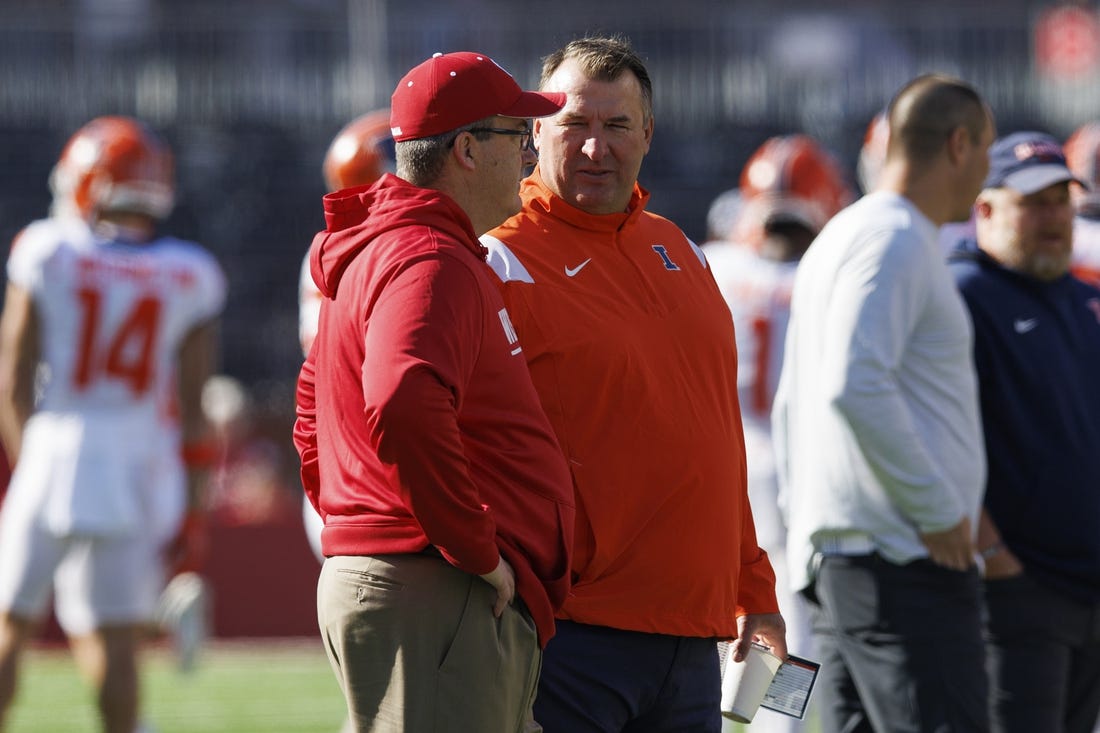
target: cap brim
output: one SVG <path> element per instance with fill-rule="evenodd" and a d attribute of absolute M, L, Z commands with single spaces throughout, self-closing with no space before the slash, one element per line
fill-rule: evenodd
<path fill-rule="evenodd" d="M 498 113 L 500 116 L 520 118 L 538 118 L 553 115 L 560 111 L 566 102 L 566 94 L 558 92 L 538 92 L 524 91 L 508 108 Z"/>
<path fill-rule="evenodd" d="M 1007 187 L 1025 195 L 1029 195 L 1055 184 L 1065 182 L 1074 182 L 1088 188 L 1087 184 L 1075 177 L 1069 169 L 1062 165 L 1055 164 L 1034 166 L 1015 172 L 1005 177 L 1001 183 L 1001 187 Z"/>

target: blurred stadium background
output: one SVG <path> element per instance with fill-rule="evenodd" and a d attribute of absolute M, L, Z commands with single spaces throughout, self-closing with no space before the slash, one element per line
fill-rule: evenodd
<path fill-rule="evenodd" d="M 675 220 L 694 238 L 703 239 L 706 207 L 716 193 L 733 185 L 746 158 L 768 135 L 800 131 L 816 136 L 853 169 L 866 124 L 904 81 L 922 70 L 954 72 L 977 86 L 990 100 L 1002 129 L 1035 125 L 1063 137 L 1087 116 L 1100 114 L 1100 84 L 1096 80 L 1096 3 L 1075 5 L 1093 24 L 1067 33 L 1061 43 L 1092 63 L 1080 72 L 1043 73 L 1035 55 L 1038 20 L 1058 5 L 1040 2 L 965 0 L 858 0 L 753 2 L 742 0 L 556 0 L 553 4 L 489 0 L 0 0 L 0 128 L 4 165 L 0 175 L 0 235 L 8 240 L 26 221 L 46 213 L 46 177 L 66 138 L 82 123 L 99 114 L 122 113 L 143 117 L 170 139 L 178 156 L 181 201 L 168 229 L 211 247 L 228 271 L 232 288 L 224 329 L 224 371 L 244 381 L 264 412 L 287 406 L 299 358 L 295 332 L 295 280 L 300 255 L 322 224 L 320 159 L 335 132 L 355 115 L 386 104 L 396 78 L 435 51 L 477 49 L 490 54 L 526 84 L 536 83 L 541 55 L 583 32 L 623 32 L 647 58 L 655 81 L 657 130 L 654 148 L 643 168 L 642 181 L 653 193 L 653 208 Z"/>
<path fill-rule="evenodd" d="M 904 81 L 925 70 L 952 73 L 974 83 L 991 103 L 1001 131 L 1036 127 L 1062 138 L 1100 110 L 1100 13 L 1097 2 L 1025 2 L 1021 0 L 831 0 L 676 0 L 557 0 L 553 3 L 483 0 L 0 0 L 0 239 L 7 241 L 28 221 L 45 215 L 49 200 L 47 176 L 69 134 L 93 116 L 120 113 L 144 118 L 169 139 L 177 155 L 180 200 L 167 231 L 201 242 L 217 254 L 231 281 L 224 323 L 222 372 L 232 380 L 224 408 L 232 447 L 216 479 L 215 552 L 210 571 L 216 592 L 215 631 L 219 637 L 292 637 L 313 634 L 313 585 L 317 567 L 301 532 L 296 460 L 289 442 L 295 376 L 301 360 L 296 333 L 296 283 L 300 260 L 315 231 L 322 227 L 320 162 L 333 135 L 354 116 L 386 104 L 401 73 L 436 51 L 477 50 L 490 54 L 525 84 L 536 84 L 541 55 L 586 32 L 626 34 L 648 61 L 655 85 L 656 138 L 640 179 L 653 194 L 651 208 L 679 223 L 693 239 L 704 241 L 706 209 L 715 195 L 735 185 L 746 157 L 769 135 L 796 132 L 812 134 L 836 154 L 852 177 L 867 123 Z"/>

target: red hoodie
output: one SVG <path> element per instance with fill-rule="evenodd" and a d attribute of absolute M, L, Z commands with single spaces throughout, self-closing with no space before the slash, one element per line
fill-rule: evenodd
<path fill-rule="evenodd" d="M 574 508 L 570 473 L 532 385 L 520 345 L 468 217 L 450 197 L 388 175 L 372 186 L 345 190 L 324 196 L 327 229 L 317 234 L 310 250 L 311 273 L 323 296 L 318 335 L 300 374 L 294 440 L 302 461 L 302 479 L 308 496 L 325 521 L 321 545 L 326 556 L 416 553 L 433 544 L 452 565 L 475 575 L 493 571 L 500 553 L 515 569 L 517 591 L 534 618 L 543 646 L 553 634 L 553 616 L 568 591 Z"/>

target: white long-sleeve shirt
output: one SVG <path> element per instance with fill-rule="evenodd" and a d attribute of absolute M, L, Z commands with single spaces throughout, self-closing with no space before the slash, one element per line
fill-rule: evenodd
<path fill-rule="evenodd" d="M 902 563 L 929 555 L 918 535 L 948 529 L 967 516 L 975 530 L 986 475 L 969 317 L 939 250 L 937 227 L 904 197 L 887 191 L 870 194 L 835 217 L 817 238 L 801 262 L 795 281 L 783 369 L 773 412 L 774 437 L 781 484 L 788 497 L 788 550 L 792 587 L 800 590 L 811 583 L 817 554 L 868 546 L 892 562 Z"/>

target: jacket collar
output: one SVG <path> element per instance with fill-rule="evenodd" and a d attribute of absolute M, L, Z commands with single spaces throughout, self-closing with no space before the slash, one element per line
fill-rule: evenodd
<path fill-rule="evenodd" d="M 613 232 L 618 231 L 637 221 L 646 207 L 650 194 L 636 182 L 626 212 L 602 215 L 587 213 L 567 202 L 552 192 L 541 177 L 540 169 L 536 167 L 532 174 L 523 181 L 521 187 L 521 195 L 525 208 L 534 207 L 577 228 L 597 232 Z"/>

